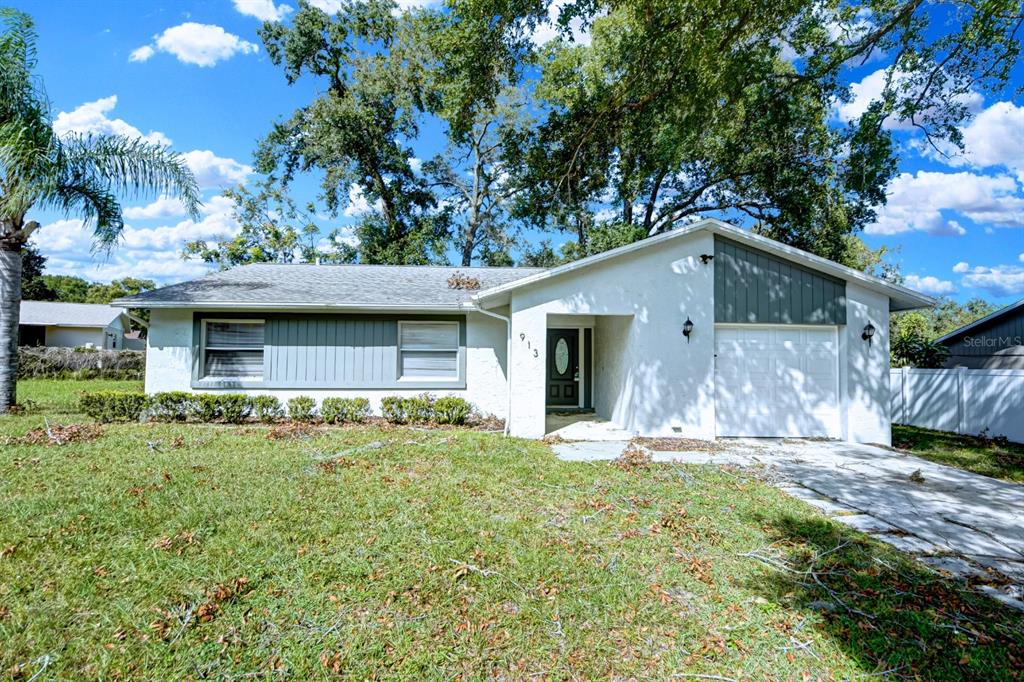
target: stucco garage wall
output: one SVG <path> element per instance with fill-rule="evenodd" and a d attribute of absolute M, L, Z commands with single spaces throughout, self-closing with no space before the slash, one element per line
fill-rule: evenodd
<path fill-rule="evenodd" d="M 844 438 L 850 441 L 891 445 L 889 347 L 889 301 L 887 297 L 848 281 L 846 286 L 847 306 L 847 326 L 840 328 L 840 385 L 845 404 L 840 416 L 844 421 Z M 870 322 L 877 329 L 870 344 L 861 338 L 864 327 Z"/>
<path fill-rule="evenodd" d="M 103 329 L 92 327 L 55 327 L 51 326 L 46 328 L 45 345 L 51 347 L 83 347 L 90 343 L 97 348 L 104 348 L 105 334 Z"/>
<path fill-rule="evenodd" d="M 435 395 L 457 395 L 465 398 L 482 412 L 504 418 L 506 410 L 505 366 L 506 328 L 502 321 L 479 314 L 468 314 L 466 332 L 467 381 L 466 389 L 448 390 L 430 390 Z M 193 316 L 192 310 L 179 310 L 153 309 L 148 339 L 145 392 L 182 391 L 196 392 L 191 388 Z M 380 398 L 391 395 L 413 396 L 424 390 L 366 389 L 335 389 L 319 390 L 285 389 L 262 390 L 254 389 L 202 389 L 203 392 L 240 392 L 252 395 L 273 395 L 284 401 L 298 395 L 307 395 L 319 401 L 326 397 L 367 397 L 375 412 L 379 413 Z"/>
<path fill-rule="evenodd" d="M 513 383 L 512 434 L 524 437 L 542 437 L 545 428 L 546 334 L 549 315 L 612 315 L 630 317 L 630 323 L 607 323 L 598 317 L 594 351 L 598 366 L 612 368 L 603 378 L 597 370 L 594 398 L 598 411 L 624 428 L 646 435 L 676 435 L 708 439 L 714 437 L 713 363 L 714 313 L 713 266 L 701 264 L 699 255 L 714 253 L 713 235 L 704 231 L 651 248 L 638 250 L 513 292 L 511 304 L 513 329 L 511 369 Z M 689 345 L 680 332 L 687 315 L 695 323 Z M 621 359 L 617 365 L 607 353 L 618 353 Z M 616 385 L 615 396 L 608 395 Z"/>

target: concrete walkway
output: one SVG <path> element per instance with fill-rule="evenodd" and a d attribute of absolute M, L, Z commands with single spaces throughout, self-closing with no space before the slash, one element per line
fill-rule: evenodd
<path fill-rule="evenodd" d="M 1013 607 L 1024 609 L 1024 487 L 975 474 L 878 447 L 831 441 L 729 440 L 726 447 L 714 452 L 658 452 L 655 460 L 694 464 L 725 464 L 762 467 L 766 478 L 792 495 L 812 504 L 835 520 L 868 533 L 915 556 L 927 564 L 962 578 L 991 569 L 1006 577 L 1010 584 L 996 588 L 987 584 L 978 588 Z M 603 442 L 599 448 L 581 442 L 553 446 L 558 456 L 576 460 L 612 459 L 621 453 Z"/>

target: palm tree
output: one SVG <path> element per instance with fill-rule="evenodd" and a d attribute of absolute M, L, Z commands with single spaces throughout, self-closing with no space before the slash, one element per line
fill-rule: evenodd
<path fill-rule="evenodd" d="M 49 209 L 80 218 L 94 229 L 95 249 L 108 250 L 116 244 L 124 227 L 122 211 L 117 197 L 168 194 L 179 198 L 193 217 L 197 214 L 200 199 L 196 182 L 181 157 L 164 147 L 118 135 L 71 135 L 59 137 L 53 132 L 49 103 L 34 72 L 36 36 L 31 18 L 22 12 L 0 7 L 0 413 L 7 412 L 16 401 L 17 349 L 21 294 L 21 249 L 40 224 L 26 218 L 31 209 Z"/>

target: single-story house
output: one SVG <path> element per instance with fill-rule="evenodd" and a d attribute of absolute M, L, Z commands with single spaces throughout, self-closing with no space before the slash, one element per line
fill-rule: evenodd
<path fill-rule="evenodd" d="M 376 410 L 381 397 L 429 392 L 464 396 L 482 412 L 504 418 L 512 436 L 543 437 L 550 411 L 593 411 L 621 428 L 642 435 L 711 439 L 721 436 L 807 436 L 890 443 L 888 314 L 934 304 L 929 297 L 716 220 L 706 220 L 551 269 L 346 265 L 248 265 L 120 300 L 114 304 L 151 309 L 145 390 L 242 391 L 254 394 L 368 397 Z"/>
<path fill-rule="evenodd" d="M 125 335 L 130 329 L 130 317 L 124 309 L 102 304 L 91 304 L 35 301 L 22 301 L 20 308 L 19 331 L 19 346 L 80 347 L 121 350 L 125 348 Z"/>
<path fill-rule="evenodd" d="M 1024 369 L 1024 298 L 985 317 L 940 337 L 935 341 L 950 350 L 945 366 L 950 368 L 989 369 Z"/>

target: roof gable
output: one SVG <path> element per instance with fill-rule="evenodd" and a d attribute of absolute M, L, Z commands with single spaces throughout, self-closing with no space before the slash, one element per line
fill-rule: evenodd
<path fill-rule="evenodd" d="M 910 310 L 934 305 L 934 299 L 907 288 L 836 263 L 802 250 L 750 232 L 715 219 L 706 219 L 664 233 L 534 274 L 515 281 L 479 292 L 472 298 L 480 302 L 498 299 L 515 290 L 529 286 L 641 250 L 654 247 L 704 230 L 753 247 L 784 259 L 844 281 L 854 282 L 887 296 L 890 300 L 890 310 Z"/>
<path fill-rule="evenodd" d="M 980 330 L 984 327 L 988 327 L 1005 319 L 1009 319 L 1017 315 L 1024 317 L 1024 299 L 1009 305 L 973 322 L 963 326 L 937 339 L 935 343 L 945 343 L 954 339 L 972 330 Z"/>

